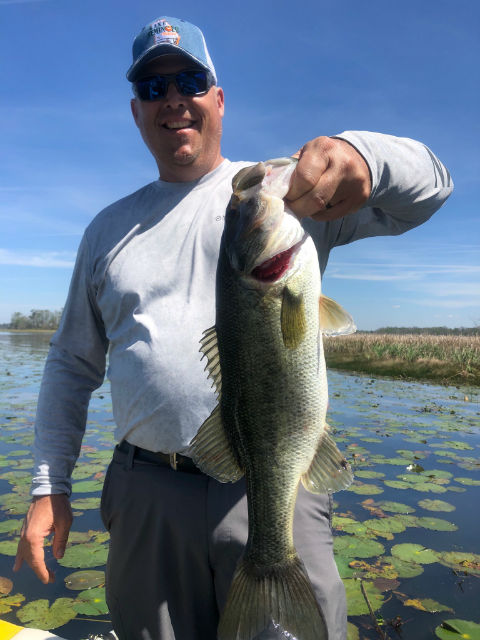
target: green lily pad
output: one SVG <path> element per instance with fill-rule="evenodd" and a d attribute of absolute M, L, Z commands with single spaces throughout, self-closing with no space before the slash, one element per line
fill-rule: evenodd
<path fill-rule="evenodd" d="M 363 535 L 367 532 L 367 527 L 363 524 L 351 518 L 345 517 L 341 517 L 334 515 L 332 519 L 332 525 L 336 530 L 341 531 L 345 531 L 346 533 Z"/>
<path fill-rule="evenodd" d="M 12 607 L 19 607 L 21 603 L 25 600 L 25 596 L 21 594 L 12 595 L 0 596 L 0 614 L 8 613 L 12 611 Z"/>
<path fill-rule="evenodd" d="M 383 518 L 377 518 L 364 521 L 364 525 L 369 529 L 375 532 L 384 533 L 399 533 L 405 531 L 406 527 L 402 520 L 395 516 L 391 516 Z"/>
<path fill-rule="evenodd" d="M 87 493 L 100 492 L 103 487 L 103 481 L 95 480 L 84 480 L 73 483 L 72 490 L 74 494 L 79 493 Z"/>
<path fill-rule="evenodd" d="M 347 640 L 360 640 L 359 629 L 354 625 L 350 622 L 347 622 Z"/>
<path fill-rule="evenodd" d="M 455 511 L 456 507 L 447 502 L 441 500 L 423 499 L 418 502 L 419 506 L 427 510 L 439 512 L 443 511 L 444 512 L 448 512 Z"/>
<path fill-rule="evenodd" d="M 450 448 L 458 450 L 472 450 L 475 448 L 462 441 L 455 441 L 451 440 L 453 441 L 446 441 L 440 444 L 436 444 L 435 446 L 443 448 Z"/>
<path fill-rule="evenodd" d="M 415 512 L 415 508 L 405 504 L 397 502 L 391 501 L 379 501 L 374 504 L 379 507 L 384 511 L 402 514 L 407 514 Z"/>
<path fill-rule="evenodd" d="M 411 489 L 412 487 L 410 483 L 404 481 L 398 480 L 387 480 L 384 482 L 386 486 L 397 489 L 405 490 L 406 489 Z"/>
<path fill-rule="evenodd" d="M 409 487 L 417 491 L 424 492 L 430 492 L 438 494 L 447 492 L 446 488 L 437 484 L 429 482 L 425 482 L 421 483 L 416 483 Z"/>
<path fill-rule="evenodd" d="M 105 599 L 105 589 L 102 587 L 97 587 L 80 592 L 74 602 L 74 608 L 77 613 L 85 615 L 104 615 L 108 613 L 108 608 Z"/>
<path fill-rule="evenodd" d="M 383 493 L 383 489 L 379 486 L 375 485 L 361 483 L 357 483 L 351 485 L 347 490 L 360 495 L 374 495 L 378 494 Z"/>
<path fill-rule="evenodd" d="M 459 640 L 463 639 L 474 640 L 480 640 L 480 624 L 474 622 L 457 619 L 450 619 L 442 622 L 442 624 L 436 627 L 435 632 L 436 636 L 442 640 Z"/>
<path fill-rule="evenodd" d="M 395 556 L 385 556 L 380 559 L 387 563 L 392 565 L 400 578 L 406 578 L 415 577 L 422 574 L 424 571 L 423 566 L 414 562 L 405 561 Z"/>
<path fill-rule="evenodd" d="M 108 552 L 108 548 L 105 544 L 91 543 L 77 544 L 67 547 L 64 557 L 58 561 L 62 566 L 74 568 L 91 568 L 105 565 L 107 560 Z"/>
<path fill-rule="evenodd" d="M 417 525 L 424 528 L 437 531 L 455 531 L 459 529 L 455 524 L 439 518 L 427 517 L 417 517 Z"/>
<path fill-rule="evenodd" d="M 28 603 L 19 610 L 16 614 L 18 618 L 25 626 L 39 629 L 48 630 L 54 629 L 64 625 L 71 620 L 76 617 L 77 613 L 73 606 L 75 601 L 70 598 L 58 598 L 51 606 L 48 600 L 44 599 L 36 600 Z"/>
<path fill-rule="evenodd" d="M 379 472 L 364 470 L 357 470 L 359 471 L 355 471 L 355 476 L 358 477 L 362 478 L 373 479 L 384 478 L 386 474 Z"/>
<path fill-rule="evenodd" d="M 347 601 L 347 611 L 349 616 L 365 615 L 369 613 L 369 611 L 367 603 L 361 589 L 361 581 L 353 578 L 348 578 L 343 581 L 345 586 Z M 374 583 L 364 581 L 363 583 L 368 599 L 373 610 L 377 610 L 382 606 L 384 599 L 380 591 L 372 584 Z"/>
<path fill-rule="evenodd" d="M 444 565 L 452 568 L 460 572 L 465 572 L 469 574 L 480 576 L 480 554 L 456 551 L 451 551 L 447 552 L 439 552 L 439 562 Z"/>
<path fill-rule="evenodd" d="M 357 575 L 361 573 L 361 577 L 374 580 L 378 578 L 393 580 L 399 576 L 398 572 L 392 563 L 387 561 L 383 558 L 377 558 L 373 564 L 368 562 L 365 560 L 352 560 L 349 562 L 349 566 Z"/>
<path fill-rule="evenodd" d="M 476 480 L 471 478 L 461 477 L 457 477 L 453 479 L 459 483 L 464 485 L 471 486 L 480 486 L 480 480 Z"/>
<path fill-rule="evenodd" d="M 90 497 L 88 498 L 80 498 L 72 500 L 71 503 L 72 508 L 80 510 L 99 509 L 100 505 L 100 497 Z"/>
<path fill-rule="evenodd" d="M 0 522 L 0 533 L 6 533 L 19 532 L 23 524 L 23 520 L 19 519 L 11 519 Z"/>
<path fill-rule="evenodd" d="M 0 554 L 15 557 L 17 552 L 18 538 L 14 540 L 5 540 L 0 542 Z"/>
<path fill-rule="evenodd" d="M 418 610 L 434 613 L 445 611 L 452 612 L 453 614 L 453 609 L 447 606 L 441 604 L 432 599 L 428 598 L 423 599 L 415 598 L 409 598 L 402 600 L 404 605 L 412 607 Z"/>
<path fill-rule="evenodd" d="M 355 574 L 355 570 L 349 566 L 350 558 L 346 557 L 343 557 L 336 555 L 334 557 L 340 577 L 343 579 L 346 578 L 352 578 Z"/>
<path fill-rule="evenodd" d="M 384 551 L 384 546 L 377 541 L 366 538 L 350 536 L 342 536 L 334 538 L 334 552 L 341 556 L 353 558 L 364 558 L 382 555 Z"/>
<path fill-rule="evenodd" d="M 89 589 L 103 585 L 105 582 L 105 572 L 97 570 L 87 570 L 83 571 L 77 571 L 70 574 L 64 578 L 65 585 L 68 589 L 78 591 Z"/>
<path fill-rule="evenodd" d="M 419 564 L 428 564 L 438 562 L 438 553 L 419 544 L 405 543 L 394 545 L 391 550 L 391 555 L 406 561 L 413 562 Z"/>

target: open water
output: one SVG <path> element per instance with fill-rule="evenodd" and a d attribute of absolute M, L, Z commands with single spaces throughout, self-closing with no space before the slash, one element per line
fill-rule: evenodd
<path fill-rule="evenodd" d="M 367 596 L 386 637 L 419 640 L 435 639 L 435 630 L 444 620 L 459 619 L 480 623 L 480 390 L 373 378 L 330 371 L 329 376 L 330 398 L 329 420 L 337 441 L 358 473 L 352 489 L 335 494 L 336 510 L 333 523 L 337 564 L 347 587 L 351 639 L 372 640 L 379 637 L 359 584 L 363 581 Z M 101 574 L 96 586 L 87 590 L 88 582 L 74 590 L 67 588 L 65 578 L 83 570 L 103 571 L 108 543 L 98 511 L 102 482 L 114 443 L 108 382 L 93 394 L 85 439 L 74 477 L 73 507 L 76 515 L 65 564 L 57 563 L 47 545 L 47 563 L 56 572 L 56 583 L 42 586 L 27 567 L 14 575 L 12 568 L 20 523 L 28 506 L 35 407 L 50 334 L 0 332 L 0 570 L 0 617 L 11 622 L 55 627 L 58 634 L 72 640 L 81 640 L 91 633 L 104 633 L 111 628 L 103 599 Z M 391 558 L 407 560 L 399 572 Z M 425 557 L 425 549 L 434 553 Z"/>

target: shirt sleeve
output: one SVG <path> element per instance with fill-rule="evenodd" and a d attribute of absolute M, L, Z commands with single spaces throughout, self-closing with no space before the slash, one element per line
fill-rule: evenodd
<path fill-rule="evenodd" d="M 95 293 L 92 282 L 88 243 L 85 235 L 80 245 L 67 299 L 58 331 L 53 336 L 47 358 L 39 394 L 35 426 L 34 455 L 34 471 L 32 495 L 36 496 L 63 493 L 71 495 L 71 474 L 79 453 L 85 429 L 89 402 L 92 391 L 102 384 L 105 373 L 106 353 L 108 345 L 100 313 L 95 301 Z"/>
<path fill-rule="evenodd" d="M 423 144 L 412 139 L 365 131 L 347 131 L 333 137 L 344 140 L 350 144 L 362 155 L 370 171 L 372 187 L 370 197 L 363 207 L 356 212 L 330 222 L 316 221 L 308 217 L 302 219 L 302 224 L 314 240 L 317 249 L 322 275 L 326 267 L 331 249 L 336 246 L 344 245 L 366 237 L 401 234 L 425 222 L 441 207 L 453 190 L 453 182 L 448 171 L 436 156 Z"/>
<path fill-rule="evenodd" d="M 363 156 L 370 170 L 372 185 L 371 195 L 364 207 L 355 213 L 344 217 L 333 246 L 343 245 L 362 238 L 381 235 L 398 235 L 425 222 L 441 207 L 453 190 L 453 182 L 447 168 L 440 161 L 429 148 L 420 142 L 407 138 L 371 132 L 347 131 L 334 137 L 347 141 Z"/>

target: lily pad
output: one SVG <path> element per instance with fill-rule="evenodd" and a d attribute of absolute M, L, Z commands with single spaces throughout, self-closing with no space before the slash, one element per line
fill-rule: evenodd
<path fill-rule="evenodd" d="M 394 545 L 391 550 L 391 555 L 406 561 L 413 562 L 419 564 L 428 564 L 438 562 L 438 553 L 419 544 L 405 543 Z"/>
<path fill-rule="evenodd" d="M 18 538 L 14 540 L 5 540 L 0 542 L 0 554 L 15 557 L 17 552 Z"/>
<path fill-rule="evenodd" d="M 455 524 L 439 518 L 427 517 L 417 517 L 417 525 L 424 528 L 437 531 L 455 531 L 459 529 Z"/>
<path fill-rule="evenodd" d="M 457 477 L 453 479 L 459 483 L 464 485 L 471 486 L 480 486 L 480 480 L 476 480 L 471 478 L 463 477 Z"/>
<path fill-rule="evenodd" d="M 368 614 L 369 611 L 367 603 L 361 589 L 361 581 L 353 578 L 343 580 L 345 586 L 347 601 L 347 611 L 349 616 L 358 616 Z M 373 610 L 377 610 L 382 606 L 384 599 L 379 589 L 378 589 L 370 582 L 364 581 L 363 583 L 368 599 Z"/>
<path fill-rule="evenodd" d="M 6 533 L 19 532 L 23 524 L 23 520 L 19 519 L 11 519 L 0 522 L 0 533 Z"/>
<path fill-rule="evenodd" d="M 436 636 L 442 640 L 459 640 L 463 639 L 474 640 L 480 640 L 480 624 L 474 622 L 457 619 L 450 619 L 442 622 L 442 624 L 436 627 L 435 632 Z"/>
<path fill-rule="evenodd" d="M 80 568 L 91 568 L 105 565 L 107 560 L 108 552 L 108 548 L 106 545 L 95 543 L 87 543 L 83 544 L 76 544 L 66 548 L 64 557 L 58 561 L 63 567 Z"/>
<path fill-rule="evenodd" d="M 25 600 L 25 596 L 22 594 L 17 594 L 13 595 L 0 596 L 0 614 L 8 613 L 12 611 L 12 607 L 19 607 L 21 603 Z"/>
<path fill-rule="evenodd" d="M 73 606 L 75 601 L 71 598 L 58 598 L 51 606 L 48 600 L 44 599 L 36 600 L 28 603 L 17 612 L 17 618 L 26 626 L 46 630 L 54 629 L 64 625 L 71 620 L 76 617 L 77 613 Z"/>
<path fill-rule="evenodd" d="M 377 485 L 373 485 L 364 483 L 355 483 L 350 486 L 347 490 L 360 495 L 374 495 L 378 494 L 383 493 L 383 489 Z"/>
<path fill-rule="evenodd" d="M 404 606 L 410 606 L 416 609 L 433 613 L 436 613 L 444 611 L 452 612 L 453 614 L 453 609 L 447 606 L 441 604 L 432 599 L 427 598 L 423 599 L 413 598 L 409 598 L 403 601 Z"/>
<path fill-rule="evenodd" d="M 354 472 L 356 477 L 371 479 L 375 479 L 384 478 L 385 474 L 380 472 L 364 470 L 359 470 Z"/>
<path fill-rule="evenodd" d="M 445 552 L 438 553 L 440 563 L 456 570 L 465 572 L 469 574 L 480 576 L 480 554 L 456 551 L 449 551 Z"/>
<path fill-rule="evenodd" d="M 366 560 L 353 560 L 349 562 L 349 567 L 364 578 L 371 579 L 375 579 L 380 578 L 392 580 L 399 576 L 398 572 L 392 563 L 385 560 L 385 558 L 377 558 L 373 564 L 368 563 Z"/>
<path fill-rule="evenodd" d="M 360 640 L 359 629 L 354 625 L 350 622 L 347 622 L 347 640 Z"/>
<path fill-rule="evenodd" d="M 375 532 L 382 533 L 399 533 L 405 531 L 406 527 L 402 520 L 395 516 L 390 516 L 383 518 L 377 518 L 364 521 L 364 525 L 369 529 Z"/>
<path fill-rule="evenodd" d="M 89 589 L 105 584 L 105 575 L 104 571 L 94 570 L 86 570 L 84 571 L 78 571 L 70 574 L 64 578 L 65 585 L 68 589 L 78 591 Z"/>
<path fill-rule="evenodd" d="M 337 555 L 354 558 L 362 558 L 378 556 L 383 554 L 384 550 L 384 546 L 377 541 L 366 538 L 350 536 L 342 536 L 334 538 L 334 550 Z"/>
<path fill-rule="evenodd" d="M 395 556 L 385 556 L 380 559 L 387 563 L 392 565 L 400 578 L 406 578 L 415 577 L 422 574 L 424 571 L 423 566 L 414 562 L 405 561 Z"/>
<path fill-rule="evenodd" d="M 402 514 L 409 514 L 415 512 L 415 508 L 405 504 L 397 502 L 391 501 L 380 501 L 375 504 L 384 511 Z"/>
<path fill-rule="evenodd" d="M 447 502 L 441 500 L 423 499 L 418 502 L 419 506 L 427 510 L 439 512 L 448 512 L 455 511 L 456 507 Z"/>
<path fill-rule="evenodd" d="M 85 480 L 76 482 L 72 486 L 72 490 L 74 494 L 79 493 L 87 493 L 100 492 L 103 487 L 103 481 L 95 480 Z"/>
<path fill-rule="evenodd" d="M 72 508 L 80 510 L 97 509 L 100 507 L 100 497 L 90 497 L 88 498 L 80 498 L 72 500 L 71 503 Z"/>
<path fill-rule="evenodd" d="M 97 587 L 80 592 L 74 602 L 74 608 L 77 613 L 85 615 L 104 615 L 108 613 L 108 608 L 105 599 L 105 589 L 102 587 Z"/>
<path fill-rule="evenodd" d="M 8 578 L 4 577 L 0 577 L 0 594 L 4 595 L 8 595 L 11 591 L 13 587 L 13 582 Z"/>

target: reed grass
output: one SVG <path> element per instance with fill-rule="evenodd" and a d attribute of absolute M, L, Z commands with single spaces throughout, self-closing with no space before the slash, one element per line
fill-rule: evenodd
<path fill-rule="evenodd" d="M 480 385 L 480 336 L 419 335 L 415 334 L 396 335 L 359 332 L 353 335 L 324 338 L 326 362 L 329 367 L 366 373 L 441 382 Z"/>

